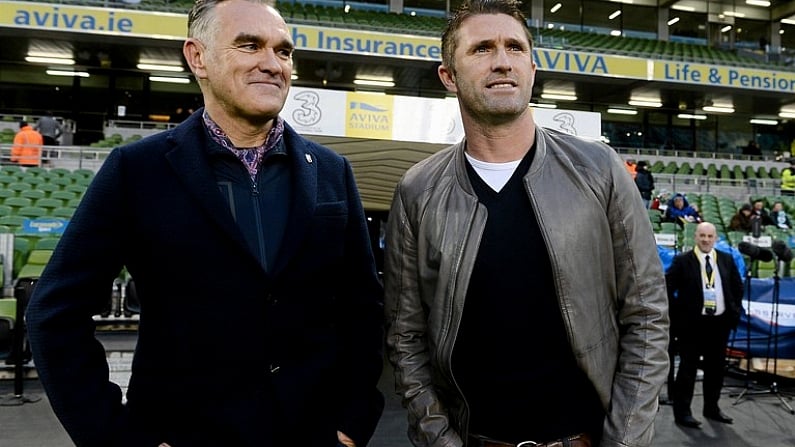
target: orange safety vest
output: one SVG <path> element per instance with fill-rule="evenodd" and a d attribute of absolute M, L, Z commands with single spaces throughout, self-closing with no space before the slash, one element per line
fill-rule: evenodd
<path fill-rule="evenodd" d="M 24 166 L 40 166 L 41 149 L 43 142 L 43 136 L 29 125 L 20 128 L 20 131 L 15 135 L 11 152 L 11 161 Z"/>
<path fill-rule="evenodd" d="M 636 178 L 637 173 L 636 170 L 636 164 L 631 163 L 627 161 L 625 161 L 625 167 L 633 179 Z"/>

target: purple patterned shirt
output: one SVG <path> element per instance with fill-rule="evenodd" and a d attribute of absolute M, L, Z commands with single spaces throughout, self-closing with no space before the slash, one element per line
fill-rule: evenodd
<path fill-rule="evenodd" d="M 206 128 L 211 138 L 220 145 L 231 151 L 246 167 L 253 182 L 254 181 L 265 154 L 275 147 L 282 137 L 284 132 L 284 122 L 282 118 L 277 116 L 275 120 L 272 128 L 269 132 L 265 141 L 262 145 L 249 148 L 236 148 L 224 131 L 209 116 L 205 108 L 202 117 Z"/>

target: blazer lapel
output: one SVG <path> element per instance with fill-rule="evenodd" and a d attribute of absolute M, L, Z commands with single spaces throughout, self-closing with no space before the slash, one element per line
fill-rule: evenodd
<path fill-rule="evenodd" d="M 202 113 L 195 113 L 188 119 L 192 121 L 187 125 L 179 126 L 174 134 L 173 141 L 174 146 L 172 150 L 166 153 L 166 158 L 173 168 L 175 173 L 199 207 L 205 211 L 209 219 L 217 225 L 221 231 L 235 241 L 244 252 L 249 253 L 246 243 L 227 206 L 218 192 L 216 178 L 207 159 L 206 148 L 208 143 L 204 137 L 202 125 L 200 119 Z"/>

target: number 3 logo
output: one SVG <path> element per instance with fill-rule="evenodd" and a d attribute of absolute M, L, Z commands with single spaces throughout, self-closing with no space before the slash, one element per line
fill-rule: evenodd
<path fill-rule="evenodd" d="M 320 121 L 322 114 L 318 105 L 320 97 L 317 93 L 310 91 L 306 91 L 298 93 L 294 97 L 294 99 L 302 103 L 299 108 L 295 109 L 292 114 L 295 121 L 297 123 L 304 126 L 311 126 L 316 124 Z"/>

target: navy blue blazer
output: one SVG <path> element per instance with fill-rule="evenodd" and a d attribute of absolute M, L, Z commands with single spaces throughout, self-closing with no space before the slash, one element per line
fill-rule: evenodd
<path fill-rule="evenodd" d="M 678 327 L 686 327 L 696 324 L 702 313 L 704 303 L 703 286 L 700 262 L 693 249 L 675 256 L 665 275 L 667 291 L 669 299 L 669 310 L 671 314 L 672 332 L 676 331 Z M 736 326 L 742 312 L 743 285 L 741 276 L 732 256 L 719 250 L 715 250 L 717 258 L 716 262 L 720 275 L 725 305 L 725 311 L 727 320 L 732 327 Z"/>
<path fill-rule="evenodd" d="M 383 408 L 383 397 L 376 387 L 382 368 L 382 289 L 377 276 L 363 210 L 348 160 L 326 148 L 302 138 L 287 126 L 284 134 L 292 180 L 286 229 L 277 260 L 268 273 L 253 255 L 220 192 L 207 156 L 209 142 L 198 111 L 180 126 L 112 151 L 92 182 L 37 285 L 27 311 L 28 329 L 37 370 L 56 415 L 78 446 L 155 446 L 164 441 L 174 446 L 336 446 L 336 430 L 344 431 L 361 447 L 369 441 Z M 124 265 L 135 280 L 141 306 L 138 339 L 125 406 L 118 386 L 110 382 L 105 353 L 94 335 L 93 317 L 108 303 L 111 283 Z"/>

